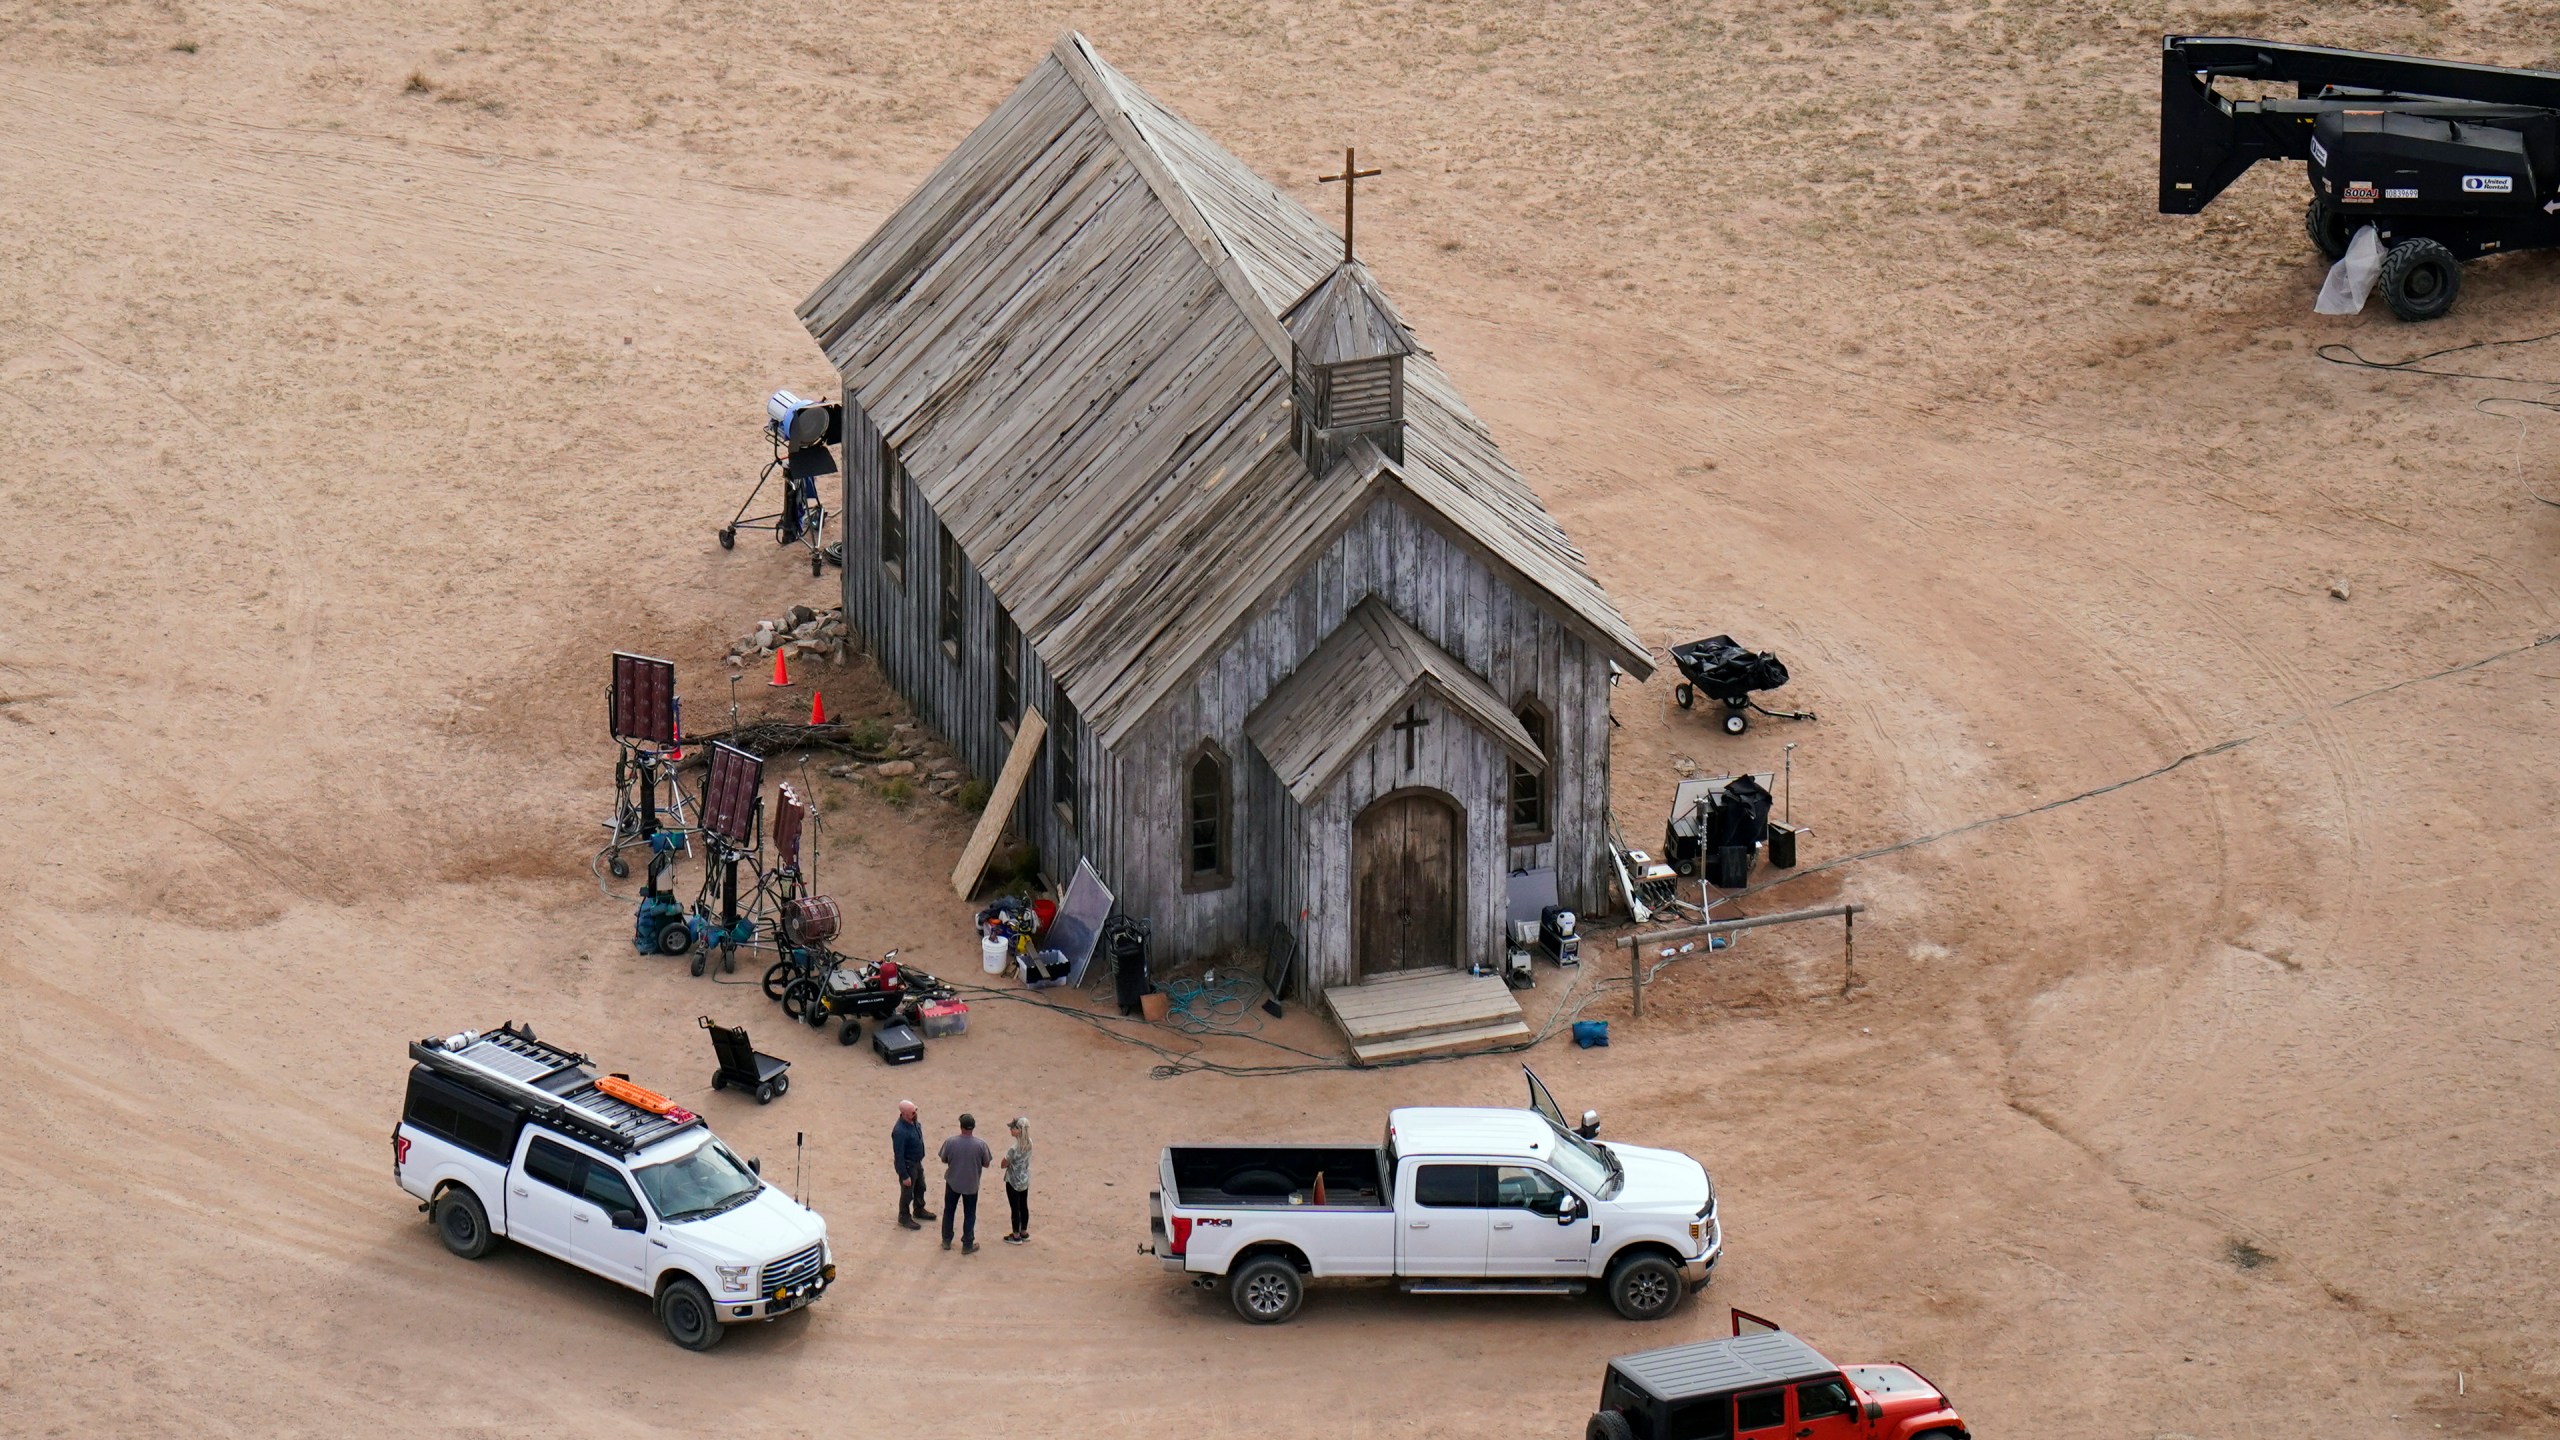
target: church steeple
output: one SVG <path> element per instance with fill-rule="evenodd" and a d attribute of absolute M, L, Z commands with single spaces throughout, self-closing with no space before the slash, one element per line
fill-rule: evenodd
<path fill-rule="evenodd" d="M 1282 319 L 1292 338 L 1297 447 L 1318 475 L 1327 470 L 1354 438 L 1367 438 L 1393 460 L 1403 459 L 1404 397 L 1402 362 L 1415 349 L 1406 328 L 1362 264 L 1349 258 L 1284 312 Z"/>

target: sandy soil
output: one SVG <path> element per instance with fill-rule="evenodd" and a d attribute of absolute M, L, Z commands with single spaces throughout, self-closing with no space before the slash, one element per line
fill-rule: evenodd
<path fill-rule="evenodd" d="M 1782 1317 L 1844 1359 L 1903 1357 L 1947 1385 L 1987 1436 L 2515 1435 L 2560 1430 L 2560 1005 L 2551 994 L 2553 649 L 2553 509 L 2549 417 L 2476 399 L 2548 390 L 2374 375 L 2314 358 L 2335 338 L 2380 355 L 2547 329 L 2560 263 L 2544 254 L 2477 267 L 2450 321 L 2317 320 L 2294 172 L 2256 173 L 2201 220 L 2150 213 L 2156 32 L 2195 28 L 2551 64 L 2560 20 L 2523 3 L 2170 6 L 1827 0 L 1805 6 L 1321 5 L 400 5 L 0 3 L 0 877 L 0 1434 L 163 1435 L 878 1433 L 897 1428 L 1145 1435 L 1574 1435 L 1607 1354 L 1717 1331 L 1728 1303 Z M 701 716 L 728 636 L 823 587 L 771 546 L 710 542 L 754 471 L 760 395 L 832 380 L 789 311 L 1067 25 L 1302 196 L 1346 141 L 1390 172 L 1363 192 L 1363 248 L 1649 638 L 1730 631 L 1785 654 L 1820 722 L 1723 738 L 1651 685 L 1621 698 L 1620 811 L 1647 832 L 1684 765 L 1767 768 L 1791 740 L 1819 861 L 2030 808 L 2246 740 L 2119 791 L 1790 882 L 1754 904 L 1860 898 L 1856 988 L 1844 997 L 1837 932 L 1767 933 L 1664 973 L 1640 1022 L 1591 974 L 1615 1047 L 1536 1056 L 1566 1100 L 1708 1160 L 1724 1190 L 1731 1258 L 1702 1303 L 1640 1331 L 1591 1306 L 1322 1292 L 1293 1327 L 1253 1332 L 1135 1256 L 1153 1150 L 1170 1137 L 1367 1135 L 1389 1103 L 1510 1100 L 1511 1060 L 1367 1073 L 1150 1078 L 1157 1056 L 1066 1017 L 994 1003 L 921 1069 L 895 1074 L 779 1024 L 762 999 L 629 954 L 627 913 L 587 873 L 609 779 L 596 698 L 605 650 L 673 653 Z M 708 1065 L 695 1014 L 749 1021 L 804 1082 L 771 1110 L 703 1101 L 740 1146 L 787 1170 L 795 1132 L 852 1282 L 813 1313 L 692 1357 L 666 1345 L 641 1302 L 528 1255 L 454 1262 L 390 1183 L 385 1154 L 408 1037 L 517 1016 L 675 1089 Z M 882 1133 L 899 1098 L 1041 1120 L 1037 1243 L 959 1261 L 892 1227 Z M 861 943 L 967 968 L 966 916 L 938 897 L 961 820 L 830 784 L 824 874 Z M 836 708 L 885 704 L 867 677 L 825 675 Z M 1321 1049 L 1326 1031 L 1296 1013 L 1262 1037 Z M 2532 347 L 2497 356 L 2504 373 L 2560 377 Z M 1212 1052 L 1242 1065 L 1292 1057 L 1235 1039 Z"/>

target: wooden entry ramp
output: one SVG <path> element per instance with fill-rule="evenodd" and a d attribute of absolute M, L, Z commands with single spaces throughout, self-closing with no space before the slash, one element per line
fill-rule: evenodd
<path fill-rule="evenodd" d="M 1495 1046 L 1527 1039 L 1531 1033 L 1509 988 L 1496 976 L 1472 976 L 1459 969 L 1429 969 L 1378 977 L 1361 984 L 1326 988 L 1325 1001 L 1348 1038 L 1356 1062 L 1362 1064 Z"/>

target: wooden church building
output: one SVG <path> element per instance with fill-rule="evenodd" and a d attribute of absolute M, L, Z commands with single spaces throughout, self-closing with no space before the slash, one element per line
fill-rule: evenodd
<path fill-rule="evenodd" d="M 1563 904 L 1600 912 L 1616 903 L 1607 829 L 1612 664 L 1644 678 L 1653 663 L 1574 548 L 1341 237 L 1069 35 L 798 310 L 843 380 L 844 598 L 851 625 L 914 708 L 982 776 L 995 778 L 1032 711 L 1047 733 L 1010 819 L 1055 876 L 1088 859 L 1128 913 L 1151 918 L 1160 955 L 1260 954 L 1286 929 L 1316 986 L 1498 958 L 1513 874 L 1551 866 Z"/>

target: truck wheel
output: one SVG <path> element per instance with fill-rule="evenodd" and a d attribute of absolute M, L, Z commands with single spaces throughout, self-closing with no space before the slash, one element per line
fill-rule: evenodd
<path fill-rule="evenodd" d="M 1633 1440 L 1634 1433 L 1630 1424 L 1621 1412 L 1614 1410 L 1602 1410 L 1594 1413 L 1586 1426 L 1586 1440 Z"/>
<path fill-rule="evenodd" d="M 432 1218 L 440 1238 L 449 1251 L 460 1258 L 475 1260 L 486 1255 L 493 1247 L 495 1237 L 490 1230 L 484 1208 L 470 1190 L 455 1185 L 438 1196 L 432 1208 Z"/>
<path fill-rule="evenodd" d="M 671 1339 L 684 1348 L 699 1352 L 714 1348 L 725 1337 L 725 1328 L 716 1318 L 716 1313 L 707 1294 L 699 1284 L 689 1278 L 677 1278 L 659 1296 L 657 1307 L 659 1317 Z"/>
<path fill-rule="evenodd" d="M 1679 1302 L 1682 1283 L 1678 1268 L 1661 1254 L 1645 1253 L 1622 1259 L 1610 1268 L 1606 1289 L 1612 1304 L 1621 1316 L 1632 1321 L 1652 1321 L 1669 1315 Z"/>
<path fill-rule="evenodd" d="M 2406 241 L 2391 248 L 2384 257 L 2379 276 L 2379 288 L 2387 306 L 2400 320 L 2413 322 L 2438 318 L 2450 309 L 2458 293 L 2461 278 L 2460 263 L 2446 247 L 2434 240 L 2422 238 Z"/>
<path fill-rule="evenodd" d="M 1230 1275 L 1229 1284 L 1232 1304 L 1241 1317 L 1255 1324 L 1279 1324 L 1293 1317 L 1303 1298 L 1303 1280 L 1294 1265 L 1284 1258 L 1265 1256 L 1248 1262 Z"/>
<path fill-rule="evenodd" d="M 2306 233 L 2317 251 L 2333 264 L 2343 257 L 2352 239 L 2353 230 L 2339 211 L 2315 196 L 2307 206 L 2304 222 Z"/>

